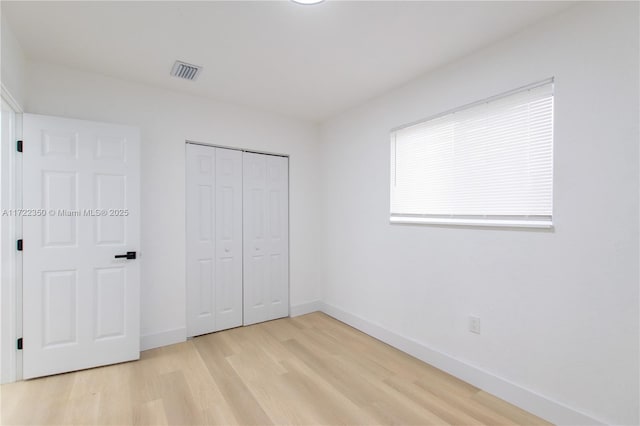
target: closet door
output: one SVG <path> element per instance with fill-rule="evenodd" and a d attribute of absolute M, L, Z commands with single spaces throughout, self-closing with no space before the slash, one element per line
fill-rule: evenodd
<path fill-rule="evenodd" d="M 187 185 L 186 215 L 187 223 L 187 330 L 189 337 L 242 325 L 242 230 L 241 226 L 242 210 L 242 153 L 238 151 L 188 144 L 186 149 Z"/>
<path fill-rule="evenodd" d="M 289 297 L 288 284 L 289 280 L 288 265 L 288 159 L 284 157 L 250 153 L 243 153 L 243 185 L 244 287 L 244 324 L 246 325 L 288 316 Z"/>
<path fill-rule="evenodd" d="M 216 202 L 215 237 L 216 244 L 215 259 L 215 331 L 241 326 L 243 322 L 242 305 L 243 291 L 242 268 L 242 151 L 216 148 L 216 180 L 215 184 L 216 192 L 215 198 Z"/>
<path fill-rule="evenodd" d="M 215 264 L 214 260 L 215 244 L 215 148 L 197 145 L 187 144 L 186 149 L 187 160 L 186 195 L 187 252 L 186 267 L 187 291 L 187 331 L 189 337 L 215 331 L 214 290 Z"/>

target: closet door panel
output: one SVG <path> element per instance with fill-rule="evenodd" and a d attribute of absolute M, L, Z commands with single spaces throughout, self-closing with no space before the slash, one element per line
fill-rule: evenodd
<path fill-rule="evenodd" d="M 269 291 L 270 319 L 288 316 L 289 312 L 289 291 L 288 260 L 289 256 L 288 249 L 289 240 L 288 231 L 288 159 L 284 157 L 267 156 L 267 192 L 268 204 L 266 210 L 268 229 L 268 239 L 269 273 L 268 277 Z"/>
<path fill-rule="evenodd" d="M 266 270 L 265 266 L 266 242 L 265 236 L 266 232 L 265 198 L 266 186 L 266 156 L 244 152 L 243 157 L 243 201 L 244 279 L 244 322 L 244 326 L 267 320 L 269 316 L 267 301 L 265 297 L 267 292 L 265 277 Z"/>
<path fill-rule="evenodd" d="M 287 316 L 289 303 L 288 293 L 288 159 L 283 157 L 250 153 L 243 153 L 243 169 L 244 265 L 244 324 L 246 325 Z"/>
<path fill-rule="evenodd" d="M 236 327 L 242 325 L 243 318 L 242 311 L 242 301 L 243 295 L 242 284 L 242 152 L 235 150 L 216 148 L 216 185 L 216 217 L 215 221 L 216 235 L 215 315 L 216 322 L 215 331 Z"/>
<path fill-rule="evenodd" d="M 215 148 L 189 144 L 186 147 L 186 209 L 187 239 L 186 246 L 187 314 L 187 330 L 188 336 L 192 336 L 209 333 L 215 330 L 215 317 L 216 313 L 215 298 L 215 278 L 216 272 L 215 249 L 215 214 L 216 202 L 215 179 Z"/>

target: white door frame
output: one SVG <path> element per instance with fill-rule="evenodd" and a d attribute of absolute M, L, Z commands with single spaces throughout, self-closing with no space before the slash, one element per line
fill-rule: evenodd
<path fill-rule="evenodd" d="M 287 211 L 288 219 L 287 224 L 288 238 L 287 243 L 289 248 L 288 253 L 288 269 L 287 290 L 289 297 L 289 303 L 287 316 L 291 317 L 291 288 L 290 284 L 291 276 L 291 262 L 290 258 L 291 254 L 291 234 L 290 230 L 291 216 L 290 208 L 291 202 L 291 176 L 290 172 L 291 164 L 291 160 L 290 155 L 286 154 L 241 148 L 205 142 L 196 141 L 187 139 L 184 144 L 190 144 L 199 145 L 216 148 L 221 148 L 234 150 L 244 152 L 277 156 L 287 158 L 287 175 L 288 173 L 287 186 L 288 196 Z M 185 205 L 184 217 L 187 218 L 186 205 L 187 205 L 186 192 L 185 193 L 184 207 Z M 186 227 L 186 219 L 185 222 L 185 245 L 187 232 Z M 185 165 L 186 163 L 186 149 L 185 151 Z M 185 308 L 185 322 L 187 314 Z M 186 281 L 186 269 L 185 271 L 185 283 Z M 185 262 L 186 260 L 186 251 L 185 253 Z"/>
<path fill-rule="evenodd" d="M 0 283 L 2 294 L 0 310 L 1 314 L 0 343 L 1 352 L 0 357 L 0 383 L 10 383 L 22 379 L 22 353 L 16 348 L 16 342 L 22 331 L 22 257 L 15 247 L 16 241 L 22 237 L 22 222 L 20 216 L 1 216 L 2 242 L 1 271 Z M 1 147 L 0 158 L 2 162 L 2 170 L 0 178 L 2 201 L 2 209 L 16 210 L 22 208 L 22 159 L 16 149 L 16 141 L 22 139 L 22 118 L 23 108 L 15 99 L 2 83 L 1 88 L 1 97 L 11 108 L 15 114 L 15 141 L 3 142 Z"/>

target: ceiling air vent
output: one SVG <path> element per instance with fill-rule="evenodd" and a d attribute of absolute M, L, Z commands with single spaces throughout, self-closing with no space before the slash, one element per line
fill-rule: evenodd
<path fill-rule="evenodd" d="M 194 81 L 199 75 L 201 71 L 202 67 L 196 65 L 185 63 L 180 61 L 176 61 L 171 70 L 171 75 L 181 78 Z"/>

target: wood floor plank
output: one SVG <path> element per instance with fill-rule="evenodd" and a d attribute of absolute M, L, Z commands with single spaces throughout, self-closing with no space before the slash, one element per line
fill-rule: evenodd
<path fill-rule="evenodd" d="M 550 423 L 519 408 L 511 404 L 484 391 L 481 391 L 473 396 L 473 400 L 480 402 L 484 405 L 491 408 L 496 411 L 501 413 L 506 417 L 512 420 L 514 424 L 529 425 L 550 425 Z"/>
<path fill-rule="evenodd" d="M 134 408 L 134 415 L 132 424 L 136 426 L 160 426 L 169 425 L 168 421 L 166 417 L 162 399 L 157 399 L 151 401 L 145 402 Z M 76 422 L 71 423 L 76 425 Z"/>
<path fill-rule="evenodd" d="M 408 424 L 447 424 L 444 420 L 423 409 L 407 399 L 397 398 L 394 391 L 363 372 L 353 363 L 336 356 L 317 355 L 318 347 L 314 348 L 315 352 L 309 348 L 308 341 L 305 346 L 296 340 L 291 340 L 286 342 L 289 348 L 315 370 L 319 374 L 325 378 L 340 392 L 359 406 L 365 408 L 383 424 L 393 423 Z M 389 410 L 387 406 L 389 399 L 396 403 L 396 410 Z"/>
<path fill-rule="evenodd" d="M 284 363 L 288 371 L 285 376 L 289 380 L 296 393 L 302 396 L 310 410 L 318 414 L 314 422 L 318 424 L 341 425 L 376 424 L 375 418 L 356 405 L 336 389 L 320 375 L 309 369 L 302 363 L 294 361 Z"/>
<path fill-rule="evenodd" d="M 545 421 L 533 415 L 321 313 L 314 313 L 295 318 L 287 318 L 197 337 L 186 342 L 143 352 L 139 361 L 37 379 L 0 386 L 0 423 L 4 425 L 41 425 L 66 424 L 87 425 L 312 425 L 447 425 L 548 425 Z"/>
<path fill-rule="evenodd" d="M 499 412 L 491 409 L 479 403 L 472 398 L 475 393 L 471 394 L 466 392 L 462 392 L 456 387 L 439 380 L 425 381 L 418 380 L 414 382 L 416 386 L 428 392 L 445 401 L 459 410 L 466 413 L 488 425 L 501 426 L 513 425 L 514 421 L 506 417 Z"/>
<path fill-rule="evenodd" d="M 247 386 L 237 374 L 227 360 L 223 353 L 217 346 L 215 336 L 206 336 L 199 339 L 193 339 L 196 346 L 206 364 L 208 371 L 214 378 L 224 397 L 227 404 L 233 412 L 239 423 L 249 425 L 268 425 L 273 423 L 260 405 L 253 396 Z"/>
<path fill-rule="evenodd" d="M 71 398 L 65 402 L 66 412 L 63 424 L 81 425 L 82 424 L 92 425 L 99 424 L 101 393 L 87 393 L 85 394 Z"/>
<path fill-rule="evenodd" d="M 31 410 L 29 410 L 29 404 L 32 404 L 35 399 L 37 401 L 41 389 L 40 385 L 37 389 L 25 382 L 19 382 L 0 386 L 0 424 L 4 425 L 11 424 L 31 424 Z"/>
<path fill-rule="evenodd" d="M 483 425 L 482 421 L 451 405 L 430 392 L 426 392 L 416 385 L 401 378 L 394 377 L 383 380 L 384 382 L 397 391 L 411 400 L 427 409 L 450 424 L 459 425 Z"/>

